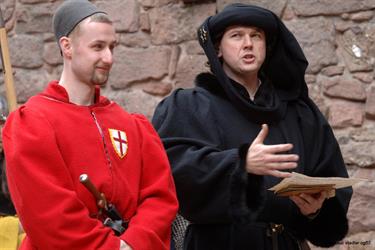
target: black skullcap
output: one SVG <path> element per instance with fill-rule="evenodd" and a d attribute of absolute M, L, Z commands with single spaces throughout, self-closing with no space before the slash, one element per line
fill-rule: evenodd
<path fill-rule="evenodd" d="M 297 98 L 302 95 L 307 95 L 307 86 L 304 79 L 304 75 L 308 64 L 302 50 L 293 34 L 287 28 L 276 14 L 266 9 L 257 6 L 238 3 L 227 5 L 221 12 L 213 16 L 208 17 L 198 29 L 198 39 L 209 61 L 212 73 L 214 74 L 232 102 L 245 108 L 250 106 L 249 102 L 239 95 L 232 85 L 228 77 L 225 73 L 214 46 L 216 39 L 220 39 L 226 28 L 235 25 L 251 26 L 260 28 L 264 31 L 266 36 L 267 50 L 266 59 L 261 68 L 260 77 L 269 80 L 276 89 L 283 99 L 292 99 Z"/>
<path fill-rule="evenodd" d="M 224 10 L 211 18 L 210 17 L 209 28 L 210 32 L 214 41 L 218 38 L 218 35 L 222 35 L 225 31 L 225 29 L 229 27 L 234 25 L 253 26 L 260 28 L 265 32 L 266 36 L 267 42 L 273 37 L 277 35 L 278 31 L 278 27 L 277 22 L 273 13 L 263 8 L 256 6 L 251 6 L 250 9 L 248 5 L 236 3 L 227 6 L 223 9 Z"/>
<path fill-rule="evenodd" d="M 96 13 L 102 13 L 106 14 L 105 12 L 100 10 L 93 4 L 86 0 L 67 0 L 59 6 L 55 13 L 53 17 L 53 29 L 58 43 L 59 39 L 64 36 L 68 36 L 79 23 L 84 19 Z"/>

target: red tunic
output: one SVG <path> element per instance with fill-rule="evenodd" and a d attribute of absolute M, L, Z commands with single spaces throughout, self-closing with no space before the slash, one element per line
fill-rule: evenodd
<path fill-rule="evenodd" d="M 12 198 L 27 235 L 21 249 L 91 249 L 119 249 L 120 238 L 132 246 L 134 250 L 169 249 L 170 241 L 170 225 L 176 214 L 178 205 L 168 160 L 158 136 L 145 117 L 127 113 L 118 105 L 99 95 L 99 88 L 96 94 L 96 103 L 91 106 L 80 106 L 70 103 L 68 95 L 64 88 L 55 82 L 50 83 L 44 92 L 31 98 L 28 102 L 10 115 L 3 130 L 3 141 L 6 154 L 8 182 Z M 119 237 L 115 236 L 111 229 L 104 226 L 96 217 L 98 211 L 94 197 L 79 181 L 79 175 L 87 173 L 99 191 L 104 193 L 108 201 L 114 204 L 123 217 L 131 221 L 125 233 Z"/>

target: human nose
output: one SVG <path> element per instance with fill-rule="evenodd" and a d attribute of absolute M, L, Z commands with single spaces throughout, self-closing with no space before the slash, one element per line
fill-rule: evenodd
<path fill-rule="evenodd" d="M 111 48 L 107 48 L 103 51 L 103 54 L 102 58 L 103 62 L 107 63 L 108 64 L 112 64 L 113 62 L 113 50 L 109 49 Z"/>
<path fill-rule="evenodd" d="M 250 35 L 245 35 L 244 38 L 243 44 L 245 48 L 251 47 L 253 46 L 253 42 Z"/>

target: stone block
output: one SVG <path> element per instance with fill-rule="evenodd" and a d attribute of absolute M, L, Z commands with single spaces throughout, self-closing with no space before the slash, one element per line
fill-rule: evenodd
<path fill-rule="evenodd" d="M 312 83 L 308 83 L 307 87 L 308 85 L 309 96 L 314 102 L 325 117 L 327 117 L 328 108 L 326 104 L 325 100 L 321 95 L 321 86 L 317 84 L 314 82 Z"/>
<path fill-rule="evenodd" d="M 349 100 L 358 101 L 364 102 L 366 99 L 366 92 L 364 87 L 362 83 L 357 80 L 353 79 L 348 79 L 341 77 L 336 77 L 336 78 L 328 80 L 323 81 L 322 84 L 324 88 L 323 89 L 324 94 L 330 97 L 345 99 Z"/>
<path fill-rule="evenodd" d="M 60 50 L 56 42 L 53 42 L 49 43 L 45 43 L 43 54 L 43 60 L 49 64 L 52 65 L 58 65 L 63 63 L 63 58 L 60 53 Z"/>
<path fill-rule="evenodd" d="M 372 147 L 373 143 L 369 141 L 363 141 L 357 142 L 352 140 L 348 143 L 343 145 L 341 145 L 341 148 L 345 163 L 348 165 L 354 166 L 358 168 L 371 168 L 375 167 L 375 150 L 373 146 Z"/>
<path fill-rule="evenodd" d="M 340 53 L 342 56 L 346 65 L 350 72 L 372 71 L 374 66 L 375 60 L 375 46 L 373 45 L 373 41 L 375 38 L 375 28 L 367 30 L 362 28 L 358 26 L 354 26 L 347 30 L 341 35 L 339 35 L 337 41 Z"/>
<path fill-rule="evenodd" d="M 366 115 L 369 118 L 373 120 L 375 119 L 375 87 L 373 87 L 369 90 L 368 97 L 366 103 L 365 109 Z M 375 142 L 375 137 L 374 140 Z"/>
<path fill-rule="evenodd" d="M 239 3 L 250 4 L 262 7 L 270 10 L 280 17 L 286 5 L 287 1 L 285 0 L 272 1 L 266 0 L 251 0 L 253 1 L 245 0 L 217 0 L 217 8 L 218 10 L 222 10 L 226 5 L 233 3 Z"/>
<path fill-rule="evenodd" d="M 312 84 L 316 83 L 317 79 L 317 76 L 312 74 L 305 74 L 305 82 L 308 84 Z"/>
<path fill-rule="evenodd" d="M 372 10 L 368 10 L 370 11 L 365 11 L 351 14 L 350 17 L 351 20 L 358 22 L 364 21 L 368 21 L 373 18 L 374 14 L 374 11 Z"/>
<path fill-rule="evenodd" d="M 52 32 L 52 15 L 59 4 L 55 3 L 40 3 L 42 4 L 22 5 L 16 9 L 16 15 L 16 32 L 19 33 L 32 34 L 37 33 Z"/>
<path fill-rule="evenodd" d="M 30 97 L 42 91 L 51 79 L 49 77 L 46 71 L 42 69 L 38 70 L 15 69 L 16 75 L 15 73 L 14 79 L 17 98 L 18 103 L 23 103 L 27 101 Z"/>
<path fill-rule="evenodd" d="M 328 113 L 328 120 L 332 127 L 335 128 L 342 128 L 354 126 L 355 127 L 361 126 L 363 123 L 364 117 L 363 112 L 363 108 L 359 105 L 355 103 L 347 102 L 343 103 L 338 103 L 332 104 L 327 108 L 329 108 Z"/>
<path fill-rule="evenodd" d="M 196 56 L 191 55 L 183 54 L 180 59 L 178 63 L 176 75 L 175 79 L 176 83 L 176 87 L 186 88 L 190 88 L 194 86 L 194 81 L 197 74 L 203 72 L 209 71 L 209 68 L 205 66 L 205 62 L 207 62 L 208 61 L 206 57 L 207 56 L 199 55 L 194 55 Z"/>
<path fill-rule="evenodd" d="M 155 96 L 160 96 L 162 97 L 167 95 L 171 92 L 173 88 L 172 84 L 168 83 L 163 83 L 158 82 L 154 83 L 149 83 L 145 85 L 142 89 L 145 93 Z"/>
<path fill-rule="evenodd" d="M 360 72 L 352 74 L 353 76 L 353 78 L 360 80 L 362 82 L 369 84 L 373 81 L 373 76 L 371 72 Z"/>
<path fill-rule="evenodd" d="M 159 8 L 155 8 L 150 11 L 151 35 L 152 43 L 157 45 L 164 44 L 173 44 L 180 43 L 184 41 L 195 40 L 198 27 L 200 26 L 207 17 L 215 14 L 216 7 L 215 4 L 210 3 L 208 4 L 192 5 L 186 6 L 182 8 L 177 5 L 166 5 Z"/>
<path fill-rule="evenodd" d="M 287 5 L 282 14 L 282 20 L 287 21 L 291 20 L 297 17 L 296 16 L 296 15 L 292 8 L 288 5 Z"/>
<path fill-rule="evenodd" d="M 180 0 L 139 0 L 140 3 L 143 7 L 148 8 L 158 7 L 169 4 L 176 3 Z"/>
<path fill-rule="evenodd" d="M 350 136 L 354 141 L 359 142 L 368 142 L 375 141 L 375 130 L 372 128 L 368 128 L 364 127 L 366 128 L 357 129 L 350 132 Z M 374 173 L 375 175 L 375 170 Z M 375 151 L 375 148 L 374 149 Z"/>
<path fill-rule="evenodd" d="M 29 69 L 42 67 L 43 63 L 43 58 L 44 44 L 42 39 L 40 36 L 21 34 L 9 38 L 9 45 L 10 57 L 12 65 L 16 67 L 27 68 Z"/>
<path fill-rule="evenodd" d="M 116 0 L 108 1 L 100 0 L 95 3 L 99 8 L 105 10 L 110 16 L 115 25 L 116 30 L 120 32 L 136 32 L 139 28 L 139 21 L 140 7 L 137 0 L 129 0 L 125 1 L 121 0 Z"/>
<path fill-rule="evenodd" d="M 365 11 L 370 10 L 375 8 L 375 1 L 371 0 L 344 0 L 346 1 L 338 0 L 292 0 L 288 3 L 290 3 L 292 7 L 295 11 L 297 15 L 302 16 L 330 15 L 339 15 L 346 12 Z"/>
<path fill-rule="evenodd" d="M 161 101 L 161 97 L 152 96 L 139 89 L 129 89 L 125 91 L 120 91 L 114 92 L 112 91 L 105 94 L 112 100 L 116 102 L 129 112 L 132 113 L 139 113 L 145 115 L 150 121 L 151 119 L 155 108 L 157 104 Z"/>
<path fill-rule="evenodd" d="M 179 46 L 173 46 L 171 50 L 171 58 L 168 69 L 168 76 L 169 80 L 170 80 L 175 77 L 176 72 L 179 58 L 181 53 L 181 47 Z"/>
<path fill-rule="evenodd" d="M 121 46 L 114 51 L 115 63 L 111 73 L 110 80 L 111 86 L 116 89 L 128 88 L 131 84 L 149 79 L 159 80 L 164 76 L 168 74 L 168 70 L 170 58 L 171 50 L 169 47 L 153 47 L 144 49 L 128 48 Z"/>
<path fill-rule="evenodd" d="M 375 200 L 375 179 L 372 178 L 372 182 L 363 182 L 356 184 L 353 188 L 353 196 L 349 208 L 348 212 L 348 216 L 350 219 L 350 229 L 352 233 L 355 233 L 374 230 L 375 226 L 375 202 L 368 202 Z M 367 179 L 371 180 L 367 176 L 366 180 Z"/>
<path fill-rule="evenodd" d="M 344 71 L 345 67 L 343 66 L 339 66 L 333 65 L 335 66 L 329 66 L 325 68 L 322 69 L 321 73 L 326 76 L 331 76 L 342 75 Z"/>
<path fill-rule="evenodd" d="M 149 17 L 148 13 L 141 13 L 140 16 L 140 27 L 142 31 L 149 32 L 151 28 Z"/>
<path fill-rule="evenodd" d="M 141 31 L 133 33 L 121 33 L 119 37 L 120 37 L 119 40 L 120 44 L 127 46 L 125 47 L 138 48 L 146 48 L 150 46 L 151 45 L 151 41 L 150 36 L 149 34 Z"/>
<path fill-rule="evenodd" d="M 9 22 L 14 22 L 11 20 L 13 15 L 15 11 L 15 8 L 16 0 L 2 0 L 1 2 L 0 0 L 1 11 L 3 19 L 6 24 Z M 8 26 L 14 26 L 12 25 L 14 24 L 10 25 Z"/>
<path fill-rule="evenodd" d="M 345 20 L 340 19 L 336 19 L 335 18 L 334 23 L 335 30 L 339 32 L 340 33 L 342 33 L 346 31 L 352 27 L 354 26 L 353 22 Z"/>
<path fill-rule="evenodd" d="M 33 4 L 44 3 L 49 2 L 52 0 L 19 0 L 20 3 L 29 4 Z"/>
<path fill-rule="evenodd" d="M 285 24 L 295 36 L 304 51 L 306 57 L 309 62 L 307 73 L 314 74 L 319 72 L 323 68 L 332 65 L 338 65 L 338 58 L 336 53 L 335 40 L 335 31 L 334 27 L 333 22 L 325 18 L 321 17 L 314 17 L 309 19 L 299 20 L 294 19 L 290 21 L 285 21 Z"/>
<path fill-rule="evenodd" d="M 201 46 L 200 46 L 198 41 L 196 40 L 192 41 L 189 41 L 184 43 L 186 53 L 190 55 L 205 55 L 203 50 Z"/>

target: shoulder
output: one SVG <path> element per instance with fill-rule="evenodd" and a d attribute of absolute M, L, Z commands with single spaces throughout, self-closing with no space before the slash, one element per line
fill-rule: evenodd
<path fill-rule="evenodd" d="M 154 113 L 153 119 L 163 119 L 167 116 L 179 117 L 184 118 L 188 117 L 191 113 L 198 117 L 201 114 L 206 112 L 205 110 L 209 109 L 211 101 L 210 95 L 204 89 L 197 87 L 190 89 L 177 89 L 171 93 L 168 97 L 164 98 L 157 106 Z"/>
<path fill-rule="evenodd" d="M 155 131 L 151 123 L 147 118 L 145 115 L 137 113 L 129 113 L 130 118 L 131 118 L 137 127 L 138 127 L 139 131 L 147 131 L 151 133 L 154 133 Z"/>
<path fill-rule="evenodd" d="M 299 118 L 303 123 L 310 124 L 311 126 L 315 125 L 325 126 L 329 126 L 328 122 L 326 118 L 314 101 L 309 97 L 306 97 L 296 102 L 296 109 L 299 116 Z"/>
<path fill-rule="evenodd" d="M 15 123 L 17 124 L 22 123 L 35 122 L 43 120 L 47 117 L 42 110 L 37 107 L 41 105 L 36 105 L 34 101 L 32 99 L 18 108 L 10 114 L 6 121 L 6 125 Z"/>
<path fill-rule="evenodd" d="M 158 149 L 163 149 L 162 142 L 161 144 L 160 138 L 154 127 L 151 123 L 144 115 L 140 114 L 133 113 L 129 115 L 132 117 L 132 118 L 134 122 L 137 129 L 137 133 L 142 142 L 143 145 L 150 145 L 150 143 L 156 145 L 160 148 Z"/>
<path fill-rule="evenodd" d="M 157 109 L 163 108 L 161 109 L 176 110 L 183 111 L 185 112 L 194 111 L 205 106 L 209 105 L 212 99 L 211 94 L 206 90 L 200 87 L 196 87 L 189 89 L 182 89 L 180 88 L 175 90 L 167 97 L 162 100 L 159 104 Z"/>
<path fill-rule="evenodd" d="M 53 127 L 50 122 L 47 115 L 31 106 L 27 105 L 23 105 L 16 110 L 11 113 L 7 119 L 5 124 L 2 130 L 2 134 L 3 138 L 23 138 L 22 141 L 27 140 L 33 141 L 34 140 L 38 140 L 42 141 L 48 137 L 54 136 Z"/>
<path fill-rule="evenodd" d="M 201 73 L 196 76 L 195 82 L 196 86 L 192 88 L 186 89 L 179 88 L 175 90 L 167 97 L 163 99 L 161 103 L 162 105 L 166 104 L 173 105 L 180 105 L 183 107 L 188 107 L 196 105 L 200 105 L 204 103 L 210 102 L 214 96 L 214 95 L 218 94 L 218 85 L 216 78 L 212 74 L 208 73 Z"/>
<path fill-rule="evenodd" d="M 136 113 L 128 113 L 131 118 L 132 118 L 135 123 L 145 125 L 143 126 L 148 126 L 150 123 L 146 116 L 142 114 Z"/>
<path fill-rule="evenodd" d="M 329 123 L 327 119 L 314 102 L 314 101 L 309 98 L 305 98 L 304 100 L 300 100 L 296 102 L 295 107 L 295 112 L 290 112 L 291 116 L 298 116 L 293 118 L 293 119 L 297 118 L 301 132 L 305 140 L 311 142 L 311 145 L 325 141 L 331 137 L 334 141 L 334 136 L 332 128 Z"/>
<path fill-rule="evenodd" d="M 185 89 L 180 88 L 175 90 L 168 96 L 163 99 L 157 106 L 154 113 L 152 121 L 153 125 L 159 130 L 160 125 L 166 123 L 174 123 L 178 124 L 185 123 L 190 123 L 193 121 L 203 121 L 211 116 L 213 111 L 213 107 L 216 106 L 216 94 L 204 86 L 203 82 L 207 82 L 209 80 L 201 76 L 210 74 L 199 74 L 196 79 L 196 84 L 195 88 Z"/>

